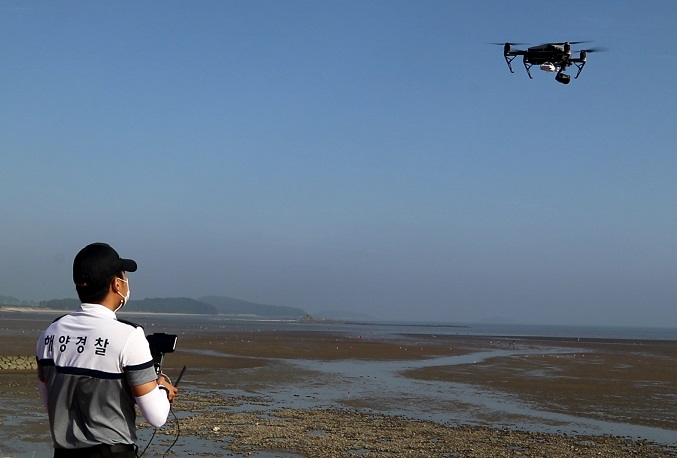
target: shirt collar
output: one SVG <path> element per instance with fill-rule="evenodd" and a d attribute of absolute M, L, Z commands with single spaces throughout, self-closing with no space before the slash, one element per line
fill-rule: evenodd
<path fill-rule="evenodd" d="M 82 311 L 91 314 L 93 314 L 108 318 L 117 319 L 115 312 L 100 304 L 86 303 L 82 303 L 80 307 Z"/>

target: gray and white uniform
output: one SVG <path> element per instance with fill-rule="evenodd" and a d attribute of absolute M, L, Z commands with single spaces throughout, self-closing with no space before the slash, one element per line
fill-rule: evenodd
<path fill-rule="evenodd" d="M 142 327 L 118 320 L 114 312 L 99 304 L 81 304 L 80 309 L 53 322 L 43 333 L 37 343 L 38 374 L 41 381 L 45 382 L 49 394 L 47 403 L 53 440 L 56 448 L 80 448 L 103 444 L 133 444 L 136 440 L 134 399 L 129 387 L 150 382 L 157 379 L 149 346 Z"/>

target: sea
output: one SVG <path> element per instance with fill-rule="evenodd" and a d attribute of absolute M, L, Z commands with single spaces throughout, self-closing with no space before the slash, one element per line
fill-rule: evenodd
<path fill-rule="evenodd" d="M 484 323 L 472 322 L 453 322 L 383 321 L 376 320 L 360 322 L 340 321 L 306 321 L 290 320 L 283 318 L 261 319 L 241 318 L 223 315 L 186 315 L 181 317 L 152 314 L 131 314 L 125 318 L 159 327 L 176 323 L 178 319 L 183 324 L 230 329 L 286 330 L 291 331 L 305 330 L 350 335 L 362 334 L 366 332 L 372 335 L 421 334 L 465 336 L 567 338 L 624 340 L 677 340 L 677 327 L 588 326 L 580 325 Z"/>

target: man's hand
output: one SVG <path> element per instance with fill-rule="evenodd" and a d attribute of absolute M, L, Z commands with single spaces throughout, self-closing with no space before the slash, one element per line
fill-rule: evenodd
<path fill-rule="evenodd" d="M 157 383 L 165 392 L 165 389 L 170 403 L 173 402 L 174 398 L 178 393 L 178 388 L 174 387 L 170 382 L 168 378 L 162 374 L 157 378 Z"/>

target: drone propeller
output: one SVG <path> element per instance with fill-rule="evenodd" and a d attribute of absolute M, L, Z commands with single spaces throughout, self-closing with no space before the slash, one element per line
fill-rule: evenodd
<path fill-rule="evenodd" d="M 567 42 L 551 43 L 549 44 L 556 45 L 567 45 L 565 44 L 573 45 L 592 42 L 587 40 L 585 41 L 571 41 Z"/>
<path fill-rule="evenodd" d="M 596 48 L 584 49 L 578 52 L 592 53 L 595 52 L 604 52 L 608 51 L 608 48 L 602 47 L 594 47 Z"/>
<path fill-rule="evenodd" d="M 505 42 L 501 43 L 497 42 L 492 42 L 488 44 L 498 45 L 502 46 L 507 45 L 513 46 L 514 45 L 526 45 L 527 43 L 509 42 Z"/>

